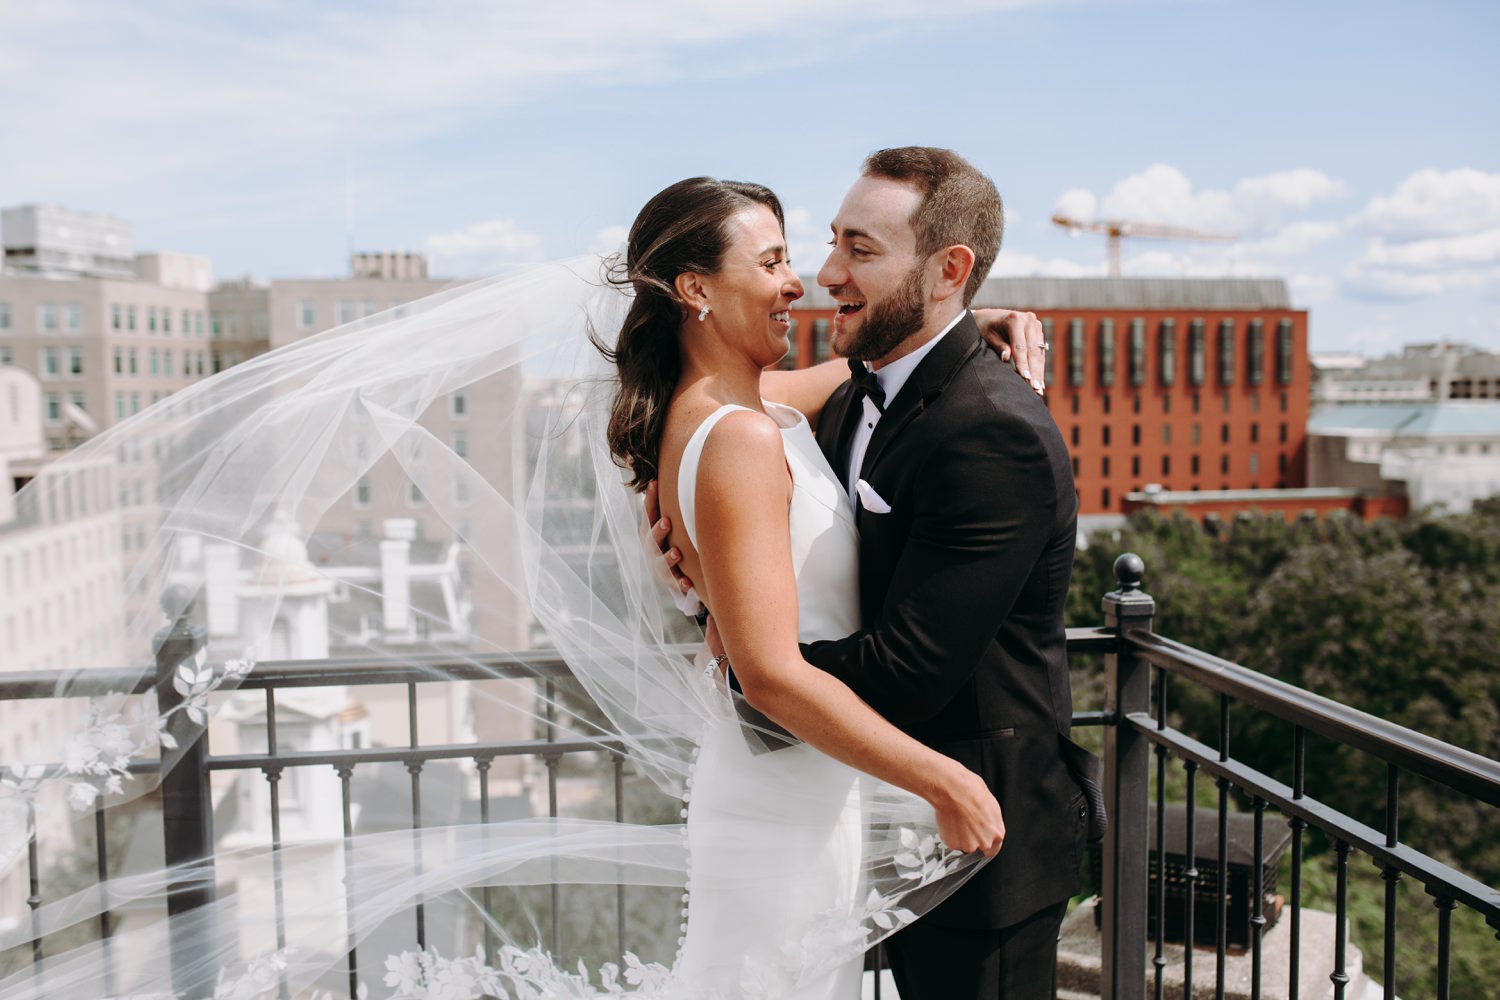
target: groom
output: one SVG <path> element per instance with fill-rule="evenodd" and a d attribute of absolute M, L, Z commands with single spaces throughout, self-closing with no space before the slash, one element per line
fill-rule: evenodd
<path fill-rule="evenodd" d="M 832 346 L 850 361 L 853 377 L 832 394 L 819 419 L 818 443 L 853 499 L 860 533 L 860 597 L 865 629 L 844 639 L 803 646 L 805 659 L 840 679 L 888 719 L 986 778 L 1007 819 L 1007 837 L 999 855 L 942 905 L 886 942 L 902 1000 L 1052 998 L 1058 933 L 1068 898 L 1075 893 L 1088 819 L 1080 750 L 1068 739 L 1071 705 L 1063 616 L 1075 545 L 1077 503 L 1068 453 L 1053 420 L 1030 384 L 985 345 L 968 305 L 996 257 L 1002 236 L 1002 203 L 991 181 L 958 155 L 943 149 L 907 147 L 872 153 L 833 221 L 832 251 L 817 278 L 839 305 Z"/>

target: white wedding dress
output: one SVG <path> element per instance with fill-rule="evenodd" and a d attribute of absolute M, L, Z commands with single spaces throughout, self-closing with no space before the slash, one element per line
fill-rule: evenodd
<path fill-rule="evenodd" d="M 831 968 L 818 952 L 823 934 L 851 921 L 862 901 L 861 773 L 804 744 L 767 753 L 753 754 L 726 694 L 724 714 L 709 725 L 693 772 L 688 809 L 689 885 L 685 939 L 677 970 L 682 983 L 709 996 L 774 996 L 794 1000 L 848 1000 L 859 995 L 862 957 L 848 957 Z M 858 630 L 857 535 L 849 504 L 815 441 L 805 417 L 788 407 L 766 402 L 767 412 L 780 426 L 794 489 L 789 510 L 792 561 L 797 580 L 799 641 L 838 638 Z M 742 407 L 726 404 L 702 422 L 687 445 L 680 465 L 678 495 L 685 529 L 695 546 L 695 487 L 701 450 L 720 419 Z M 716 674 L 704 679 L 724 691 Z"/>

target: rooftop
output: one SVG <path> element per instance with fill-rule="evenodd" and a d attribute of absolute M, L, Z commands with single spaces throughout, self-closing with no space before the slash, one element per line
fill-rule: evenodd
<path fill-rule="evenodd" d="M 1029 309 L 1128 309 L 1151 310 L 1184 309 L 1292 309 L 1286 283 L 1280 279 L 1248 278 L 1104 278 L 992 277 L 986 280 L 974 300 L 975 307 L 1000 306 Z M 807 293 L 799 308 L 834 308 L 832 297 L 812 279 L 804 279 Z"/>
<path fill-rule="evenodd" d="M 1388 403 L 1333 406 L 1319 410 L 1309 418 L 1308 433 L 1318 435 L 1370 435 L 1379 434 L 1416 437 L 1500 436 L 1500 400 L 1450 400 L 1430 403 Z"/>

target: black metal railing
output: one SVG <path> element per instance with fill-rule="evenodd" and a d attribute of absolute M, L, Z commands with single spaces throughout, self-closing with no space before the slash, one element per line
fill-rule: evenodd
<path fill-rule="evenodd" d="M 1159 636 L 1152 631 L 1155 602 L 1139 588 L 1145 566 L 1129 553 L 1116 561 L 1117 590 L 1103 597 L 1104 626 L 1067 630 L 1070 656 L 1104 658 L 1105 708 L 1074 714 L 1074 725 L 1102 728 L 1106 799 L 1111 819 L 1102 848 L 1100 997 L 1166 996 L 1163 917 L 1167 910 L 1165 819 L 1168 756 L 1181 760 L 1187 784 L 1183 974 L 1182 996 L 1194 996 L 1194 935 L 1197 879 L 1195 784 L 1200 771 L 1218 783 L 1218 861 L 1214 996 L 1226 992 L 1226 826 L 1231 792 L 1251 797 L 1254 827 L 1250 996 L 1261 996 L 1263 929 L 1261 865 L 1267 809 L 1281 812 L 1291 826 L 1289 987 L 1293 1000 L 1298 996 L 1305 830 L 1320 830 L 1334 843 L 1337 869 L 1335 952 L 1327 975 L 1340 999 L 1350 981 L 1345 965 L 1348 855 L 1356 849 L 1376 860 L 1386 880 L 1383 984 L 1386 998 L 1395 996 L 1396 882 L 1410 876 L 1432 895 L 1439 925 L 1436 971 L 1439 998 L 1450 996 L 1450 923 L 1456 906 L 1469 907 L 1500 933 L 1500 892 L 1400 840 L 1400 775 L 1417 774 L 1474 801 L 1500 806 L 1500 764 Z M 288 767 L 332 767 L 340 779 L 343 834 L 353 836 L 351 781 L 359 765 L 400 761 L 410 773 L 410 826 L 421 829 L 424 767 L 435 760 L 471 759 L 478 773 L 480 820 L 491 821 L 490 768 L 499 757 L 534 756 L 546 764 L 548 814 L 558 816 L 558 765 L 567 754 L 604 751 L 611 760 L 614 818 L 625 813 L 625 749 L 614 741 L 561 737 L 555 710 L 557 686 L 571 676 L 556 654 L 537 652 L 461 658 L 403 657 L 400 663 L 340 660 L 257 663 L 238 689 L 264 691 L 267 736 L 265 752 L 213 755 L 205 739 L 185 739 L 187 756 L 161 782 L 166 864 L 196 863 L 200 874 L 213 863 L 212 772 L 260 772 L 269 789 L 272 863 L 282 849 L 280 781 Z M 295 687 L 405 685 L 408 713 L 405 746 L 280 751 L 276 738 L 277 692 Z M 527 680 L 543 685 L 547 709 L 536 739 L 422 746 L 418 729 L 418 690 L 424 684 L 500 679 Z M 1385 762 L 1388 792 L 1385 828 L 1376 830 L 1306 794 L 1308 733 Z M 174 674 L 205 645 L 202 628 L 182 622 L 158 636 L 157 673 L 138 679 L 139 671 L 71 672 L 68 696 L 156 690 L 163 711 L 175 704 Z M 1293 726 L 1291 785 L 1232 758 L 1230 706 L 1241 705 Z M 1171 685 L 1189 684 L 1216 694 L 1219 707 L 1218 740 L 1214 748 L 1166 724 Z M 60 672 L 0 675 L 0 700 L 51 698 L 59 691 Z M 35 973 L 45 976 L 46 951 L 36 915 L 46 892 L 34 840 L 28 859 Z M 169 913 L 194 911 L 213 898 L 212 877 L 198 877 L 170 893 Z M 97 878 L 109 878 L 105 807 L 94 812 Z M 615 898 L 615 931 L 620 952 L 626 948 L 626 901 L 623 886 Z M 553 886 L 550 936 L 553 952 L 561 952 L 558 886 Z M 351 938 L 347 956 L 349 996 L 358 993 L 358 952 Z M 425 913 L 421 901 L 414 906 L 414 941 L 426 946 Z M 173 969 L 191 966 L 190 943 L 174 942 Z M 106 906 L 98 919 L 98 934 L 107 940 L 118 922 Z M 154 761 L 131 765 L 138 773 L 157 770 Z M 1155 894 L 1155 927 L 1148 917 L 1148 894 Z M 1154 837 L 1148 836 L 1150 810 L 1156 813 Z M 286 943 L 278 911 L 278 947 Z M 1150 764 L 1154 754 L 1156 779 L 1151 793 Z"/>

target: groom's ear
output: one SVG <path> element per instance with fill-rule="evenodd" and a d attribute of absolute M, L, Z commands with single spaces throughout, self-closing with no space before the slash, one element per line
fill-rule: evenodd
<path fill-rule="evenodd" d="M 683 303 L 684 307 L 695 313 L 706 305 L 710 306 L 703 276 L 695 272 L 684 272 L 675 279 L 674 284 L 679 300 Z"/>
<path fill-rule="evenodd" d="M 931 296 L 936 301 L 943 301 L 956 294 L 962 296 L 976 261 L 976 256 L 973 250 L 966 245 L 956 244 L 937 252 L 932 259 L 935 272 L 931 286 Z"/>

